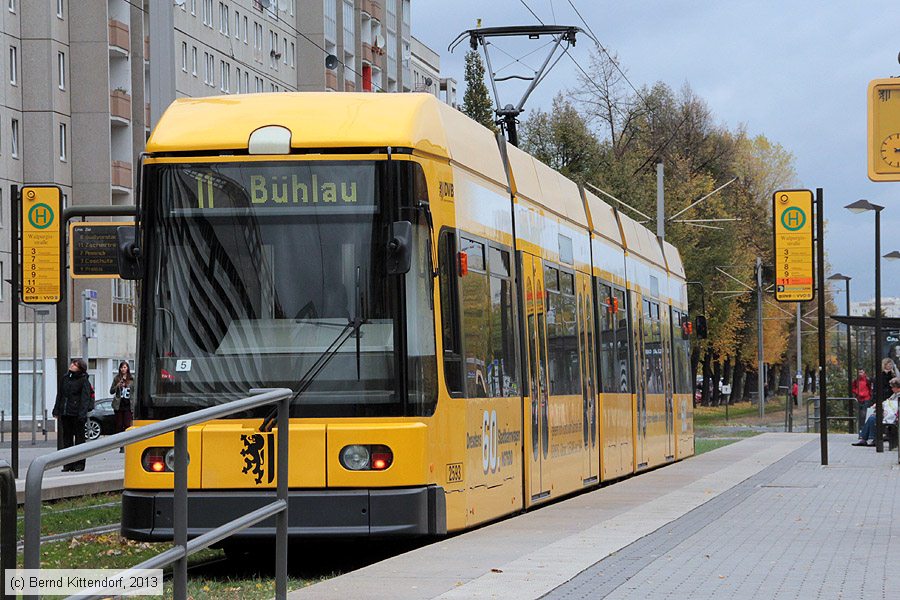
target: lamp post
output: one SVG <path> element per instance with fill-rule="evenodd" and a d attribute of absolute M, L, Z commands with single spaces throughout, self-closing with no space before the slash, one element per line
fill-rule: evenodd
<path fill-rule="evenodd" d="M 900 261 L 900 251 L 894 250 L 884 255 L 883 258 L 889 261 Z M 900 424 L 896 424 L 897 429 L 898 441 L 897 447 L 898 453 L 898 463 L 900 463 Z"/>
<path fill-rule="evenodd" d="M 848 398 L 853 398 L 853 376 L 851 346 L 851 326 L 847 323 L 847 366 L 848 388 Z M 845 290 L 846 312 L 847 316 L 851 315 L 850 300 L 850 283 L 851 277 L 840 273 L 835 273 L 828 277 L 828 280 L 845 282 Z M 851 402 L 849 405 L 850 412 L 848 416 L 853 417 L 854 408 Z"/>
<path fill-rule="evenodd" d="M 875 444 L 876 452 L 884 453 L 883 440 L 883 430 L 882 426 L 883 412 L 881 393 L 881 352 L 881 329 L 882 325 L 881 304 L 881 289 L 880 266 L 881 259 L 880 238 L 880 213 L 885 207 L 869 202 L 863 198 L 846 206 L 851 212 L 858 213 L 869 211 L 874 211 L 875 215 L 875 322 L 874 331 L 875 365 L 879 375 L 876 379 L 874 401 L 875 399 Z"/>

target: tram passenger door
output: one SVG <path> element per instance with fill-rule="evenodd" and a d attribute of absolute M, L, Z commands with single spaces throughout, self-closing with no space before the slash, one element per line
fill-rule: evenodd
<path fill-rule="evenodd" d="M 635 344 L 638 358 L 637 363 L 638 370 L 636 379 L 635 466 L 636 470 L 645 467 L 648 462 L 646 451 L 647 417 L 647 392 L 650 370 L 648 351 L 648 337 L 651 333 L 651 322 L 650 303 L 646 300 L 639 300 L 637 296 L 633 306 L 640 306 L 642 310 L 636 311 Z"/>
<path fill-rule="evenodd" d="M 548 379 L 546 359 L 546 301 L 543 282 L 543 267 L 540 259 L 522 252 L 522 278 L 524 290 L 526 321 L 525 342 L 528 350 L 529 404 L 525 409 L 530 425 L 530 434 L 526 440 L 526 453 L 529 466 L 529 487 L 532 501 L 549 495 L 549 490 L 544 487 L 544 460 L 547 456 L 549 443 L 548 436 Z M 547 482 L 549 488 L 549 476 Z"/>
<path fill-rule="evenodd" d="M 597 384 L 592 295 L 590 277 L 582 273 L 576 273 L 577 280 L 576 284 L 578 313 L 578 332 L 580 347 L 580 357 L 583 406 L 583 482 L 588 484 L 598 480 L 600 453 L 597 444 Z"/>
<path fill-rule="evenodd" d="M 674 440 L 674 385 L 673 362 L 673 325 L 671 306 L 666 311 L 663 304 L 660 311 L 662 346 L 663 354 L 662 358 L 664 377 L 666 430 L 666 443 L 665 460 L 674 460 L 675 449 Z"/>

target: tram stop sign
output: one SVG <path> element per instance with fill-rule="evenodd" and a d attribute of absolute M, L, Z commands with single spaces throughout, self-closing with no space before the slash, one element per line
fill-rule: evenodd
<path fill-rule="evenodd" d="M 61 200 L 62 194 L 60 188 L 53 186 L 24 186 L 21 191 L 22 272 L 21 290 L 23 304 L 39 304 L 58 303 L 61 298 L 61 287 L 60 246 Z"/>
<path fill-rule="evenodd" d="M 775 257 L 775 299 L 782 302 L 800 302 L 811 301 L 814 297 L 813 210 L 813 195 L 811 190 L 782 190 L 773 193 L 773 226 Z"/>

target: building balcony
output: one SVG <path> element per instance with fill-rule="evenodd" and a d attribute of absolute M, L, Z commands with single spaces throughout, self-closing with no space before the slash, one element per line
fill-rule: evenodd
<path fill-rule="evenodd" d="M 383 21 L 384 12 L 382 3 L 376 0 L 362 0 L 361 5 L 361 11 L 367 14 L 374 19 L 381 21 Z"/>
<path fill-rule="evenodd" d="M 370 43 L 363 42 L 361 45 L 361 60 L 370 64 L 374 62 L 374 54 L 373 47 Z"/>
<path fill-rule="evenodd" d="M 109 19 L 109 40 L 110 56 L 127 56 L 130 51 L 130 31 L 128 25 L 120 21 Z"/>
<path fill-rule="evenodd" d="M 120 119 L 126 122 L 130 122 L 132 118 L 131 109 L 131 97 L 126 90 L 117 89 L 110 92 L 110 114 L 113 119 Z"/>
<path fill-rule="evenodd" d="M 337 76 L 335 72 L 331 70 L 326 70 L 325 75 L 325 87 L 332 91 L 337 91 Z"/>
<path fill-rule="evenodd" d="M 113 160 L 111 163 L 111 183 L 114 188 L 122 188 L 130 190 L 132 187 L 132 167 L 131 163 L 123 161 Z"/>

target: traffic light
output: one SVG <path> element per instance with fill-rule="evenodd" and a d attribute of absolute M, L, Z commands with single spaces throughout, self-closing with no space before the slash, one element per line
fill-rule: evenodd
<path fill-rule="evenodd" d="M 707 321 L 705 315 L 697 315 L 695 318 L 694 330 L 698 339 L 706 339 L 708 334 L 707 327 Z"/>

